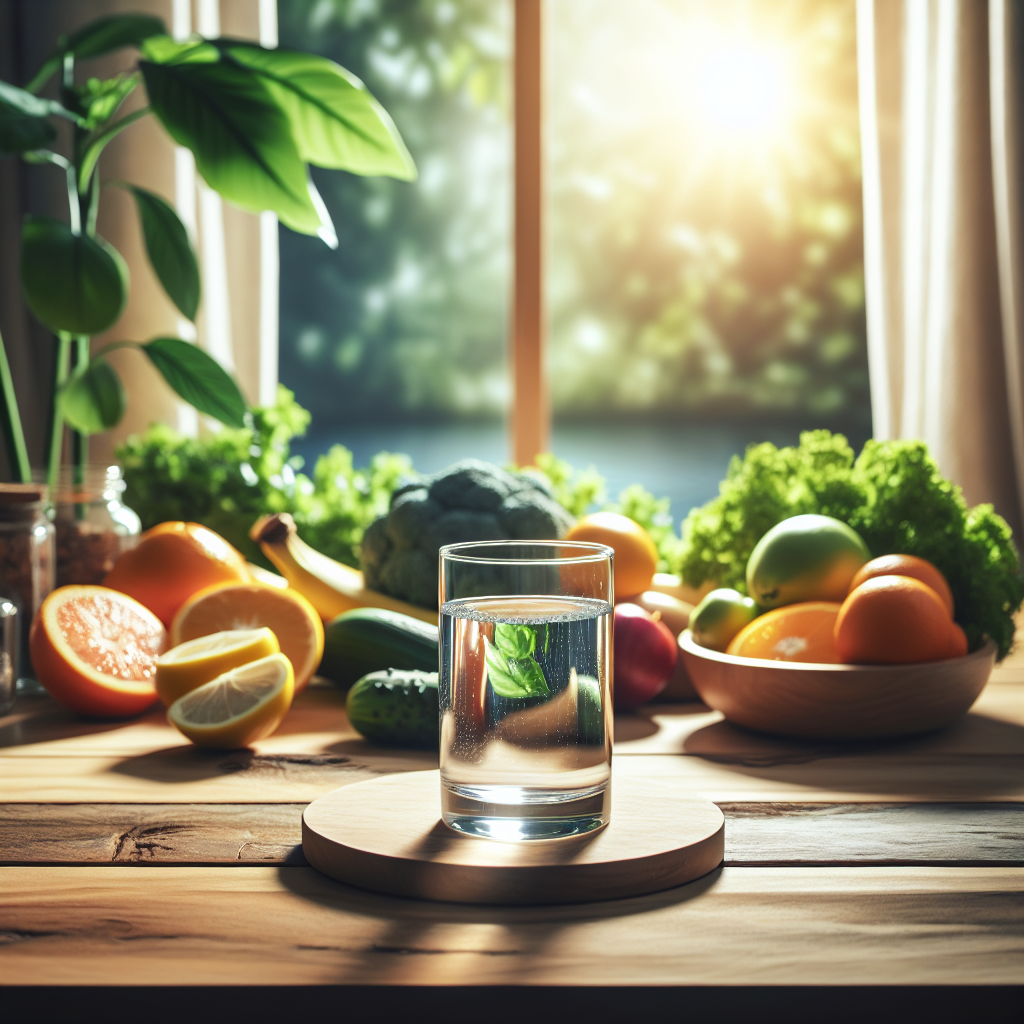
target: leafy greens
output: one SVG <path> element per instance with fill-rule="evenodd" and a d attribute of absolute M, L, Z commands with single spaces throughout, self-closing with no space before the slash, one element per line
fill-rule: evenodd
<path fill-rule="evenodd" d="M 1013 615 L 1024 601 L 1024 577 L 1008 524 L 987 503 L 969 509 L 959 489 L 943 477 L 923 441 L 869 441 L 857 459 L 844 436 L 821 430 L 802 433 L 799 446 L 779 448 L 769 442 L 749 447 L 744 458 L 734 457 L 717 498 L 690 513 L 682 527 L 682 541 L 674 567 L 694 587 L 708 580 L 745 592 L 745 565 L 753 548 L 766 531 L 786 517 L 807 513 L 826 514 L 847 523 L 862 536 L 874 556 L 892 553 L 912 554 L 929 560 L 944 574 L 954 594 L 957 620 L 965 631 L 973 651 L 987 634 L 998 646 L 1000 660 L 1010 651 L 1014 633 Z"/>
<path fill-rule="evenodd" d="M 271 567 L 247 533 L 255 521 L 266 513 L 291 512 L 304 539 L 320 551 L 346 564 L 358 566 L 358 546 L 367 525 L 388 509 L 391 492 L 413 472 L 409 457 L 383 452 L 375 456 L 367 469 L 355 469 L 350 451 L 337 444 L 317 460 L 311 479 L 301 472 L 302 458 L 290 455 L 290 440 L 305 433 L 311 416 L 285 387 L 279 387 L 276 405 L 252 409 L 252 428 L 226 429 L 203 439 L 186 438 L 164 425 L 154 425 L 142 434 L 132 436 L 116 453 L 123 466 L 126 483 L 125 502 L 138 513 L 145 529 L 164 521 L 177 519 L 203 523 L 222 535 L 254 563 Z"/>

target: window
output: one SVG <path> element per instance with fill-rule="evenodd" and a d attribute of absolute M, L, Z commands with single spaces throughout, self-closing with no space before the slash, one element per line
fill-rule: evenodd
<path fill-rule="evenodd" d="M 543 23 L 545 62 L 547 382 L 553 416 L 552 451 L 579 466 L 593 465 L 608 478 L 611 495 L 632 481 L 670 497 L 676 516 L 713 495 L 731 456 L 753 441 L 793 442 L 801 428 L 842 428 L 857 445 L 870 434 L 864 317 L 853 0 L 631 0 L 547 0 Z M 314 432 L 298 450 L 309 457 L 340 441 L 363 463 L 377 449 L 405 450 L 427 472 L 468 454 L 506 463 L 511 456 L 505 419 L 513 389 L 507 353 L 513 242 L 511 223 L 514 5 L 492 1 L 299 0 L 280 7 L 282 43 L 324 52 L 361 76 L 395 118 L 421 169 L 415 185 L 331 174 L 318 181 L 339 230 L 341 248 L 332 254 L 316 241 L 282 232 L 281 378 L 314 413 Z"/>

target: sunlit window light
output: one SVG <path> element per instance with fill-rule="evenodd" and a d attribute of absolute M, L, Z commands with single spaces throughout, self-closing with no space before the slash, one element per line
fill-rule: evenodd
<path fill-rule="evenodd" d="M 782 50 L 724 36 L 710 40 L 700 56 L 695 75 L 700 113 L 711 129 L 731 134 L 764 135 L 780 128 L 785 118 L 788 95 L 788 86 L 784 55 Z"/>

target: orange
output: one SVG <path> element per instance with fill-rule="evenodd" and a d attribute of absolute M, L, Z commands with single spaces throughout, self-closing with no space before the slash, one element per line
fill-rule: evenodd
<path fill-rule="evenodd" d="M 963 629 L 956 622 L 950 623 L 949 644 L 947 649 L 946 658 L 956 658 L 966 656 L 969 647 L 966 635 Z"/>
<path fill-rule="evenodd" d="M 951 617 L 954 613 L 954 599 L 948 583 L 942 573 L 931 563 L 917 556 L 902 554 L 890 554 L 873 559 L 863 565 L 854 576 L 849 588 L 849 593 L 869 579 L 885 575 L 905 576 L 916 579 L 928 586 L 937 594 L 946 606 Z"/>
<path fill-rule="evenodd" d="M 836 646 L 841 662 L 862 664 L 891 664 L 923 662 L 944 659 L 951 648 L 951 620 L 946 606 L 936 592 L 919 580 L 905 576 L 890 575 L 871 578 L 852 591 L 842 606 L 835 627 Z"/>
<path fill-rule="evenodd" d="M 841 606 L 836 602 L 815 601 L 799 603 L 768 611 L 748 624 L 733 639 L 726 650 L 728 654 L 742 657 L 808 663 L 837 663 L 839 659 L 836 652 L 833 634 L 836 619 Z"/>
<path fill-rule="evenodd" d="M 198 593 L 184 604 L 175 617 L 171 629 L 171 637 L 173 645 L 226 630 L 253 630 L 265 626 L 270 628 L 277 638 L 281 651 L 293 665 L 295 693 L 301 691 L 319 666 L 324 650 L 324 630 L 322 620 L 309 601 L 291 589 L 282 589 L 258 583 L 218 584 Z"/>
<path fill-rule="evenodd" d="M 581 518 L 568 532 L 565 540 L 605 544 L 614 550 L 614 586 L 616 601 L 632 597 L 649 589 L 657 568 L 658 554 L 655 545 L 643 527 L 628 517 L 614 512 L 599 512 Z"/>
<path fill-rule="evenodd" d="M 60 703 L 82 714 L 100 717 L 126 717 L 142 712 L 157 700 L 155 685 L 156 660 L 164 648 L 166 639 L 164 627 L 152 612 L 128 596 L 101 586 L 66 586 L 54 591 L 45 599 L 33 623 L 30 636 L 31 659 L 39 680 Z"/>
<path fill-rule="evenodd" d="M 169 520 L 143 533 L 135 547 L 121 555 L 104 580 L 104 585 L 134 597 L 158 616 L 165 626 L 169 626 L 178 610 L 192 595 L 216 583 L 250 580 L 244 558 L 220 535 L 199 524 Z"/>

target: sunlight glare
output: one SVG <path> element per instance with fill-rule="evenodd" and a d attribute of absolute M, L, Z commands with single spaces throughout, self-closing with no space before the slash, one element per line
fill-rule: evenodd
<path fill-rule="evenodd" d="M 710 127 L 724 133 L 735 135 L 766 134 L 778 128 L 785 112 L 787 97 L 786 65 L 781 50 L 736 39 L 721 38 L 705 48 L 698 65 L 696 77 L 701 110 Z"/>

